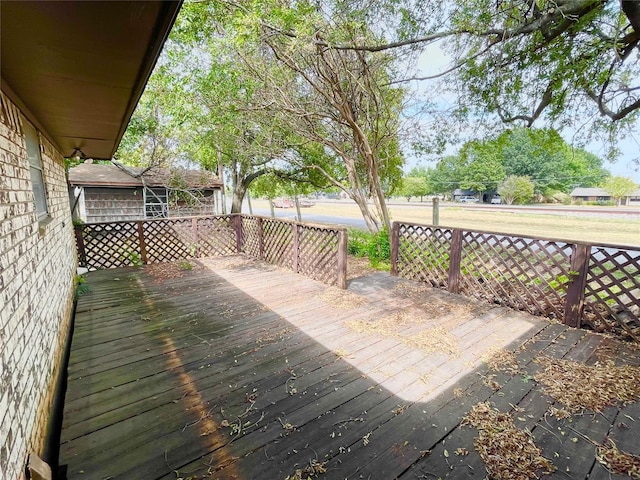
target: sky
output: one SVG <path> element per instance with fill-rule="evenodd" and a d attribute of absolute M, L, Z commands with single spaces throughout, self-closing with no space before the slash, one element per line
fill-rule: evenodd
<path fill-rule="evenodd" d="M 620 139 L 618 147 L 621 152 L 620 157 L 614 162 L 605 161 L 603 166 L 615 176 L 629 177 L 638 184 L 640 184 L 640 119 L 637 123 L 636 133 Z M 418 60 L 417 67 L 422 76 L 432 75 L 444 70 L 451 64 L 451 58 L 436 44 L 428 47 Z M 603 144 L 595 141 L 585 145 L 585 149 L 603 158 L 605 154 Z M 410 157 L 407 163 L 408 170 L 419 163 L 424 166 L 433 165 L 422 162 Z M 572 132 L 560 132 L 566 142 L 571 143 Z M 447 149 L 447 154 L 455 153 L 460 146 L 452 146 Z M 533 125 L 539 129 L 548 126 L 543 123 Z M 421 82 L 414 82 L 415 86 L 419 92 Z M 443 103 L 448 102 L 444 94 L 441 99 Z"/>

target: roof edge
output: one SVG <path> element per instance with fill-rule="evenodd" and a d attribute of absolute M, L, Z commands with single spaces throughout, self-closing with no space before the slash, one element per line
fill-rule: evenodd
<path fill-rule="evenodd" d="M 145 57 L 145 61 L 139 70 L 133 91 L 121 122 L 120 128 L 116 137 L 113 149 L 110 158 L 103 160 L 109 160 L 114 157 L 130 121 L 132 115 L 143 93 L 149 79 L 154 69 L 164 45 L 168 37 L 182 5 L 184 0 L 171 0 L 162 3 L 162 12 L 159 16 L 160 21 L 157 22 L 154 28 L 153 35 L 154 40 L 150 46 Z"/>

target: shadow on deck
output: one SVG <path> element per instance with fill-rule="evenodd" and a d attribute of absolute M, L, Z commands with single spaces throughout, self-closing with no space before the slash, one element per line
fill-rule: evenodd
<path fill-rule="evenodd" d="M 597 460 L 593 442 L 603 443 L 609 435 L 621 450 L 639 454 L 640 404 L 608 408 L 601 414 L 582 414 L 559 420 L 548 414 L 554 402 L 533 378 L 543 367 L 533 360 L 542 356 L 593 364 L 606 354 L 620 363 L 640 364 L 640 355 L 616 340 L 559 325 L 503 308 L 490 306 L 379 273 L 351 280 L 346 293 L 285 271 L 238 257 L 195 261 L 190 271 L 173 264 L 90 272 L 86 280 L 92 291 L 79 298 L 69 367 L 59 461 L 68 479 L 128 478 L 133 479 L 302 479 L 484 478 L 488 473 L 474 446 L 477 429 L 459 424 L 475 403 L 488 401 L 501 412 L 512 412 L 516 428 L 530 430 L 537 446 L 557 469 L 554 478 L 609 478 L 609 473 Z M 514 351 L 518 369 L 491 367 L 485 361 L 491 354 Z"/>

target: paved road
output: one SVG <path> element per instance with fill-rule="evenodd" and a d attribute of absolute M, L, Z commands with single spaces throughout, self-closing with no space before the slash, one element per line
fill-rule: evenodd
<path fill-rule="evenodd" d="M 599 218 L 615 218 L 633 220 L 640 220 L 640 206 L 624 207 L 582 207 L 557 205 L 492 205 L 484 204 L 480 205 L 445 202 L 440 204 L 440 209 L 455 208 L 461 208 L 471 210 L 480 210 L 500 212 L 537 214 Z M 302 219 L 307 222 L 343 225 L 360 228 L 366 228 L 365 222 L 359 217 L 322 215 L 314 213 L 313 207 L 301 209 Z M 392 201 L 387 204 L 395 210 L 405 208 L 423 208 L 431 210 L 432 206 L 431 202 L 404 202 Z M 275 208 L 276 218 L 284 218 L 292 220 L 296 218 L 296 208 L 282 209 Z M 348 205 L 350 201 L 340 200 L 317 200 L 316 204 L 341 204 Z M 253 208 L 254 214 L 258 215 L 271 216 L 268 209 Z M 246 202 L 243 206 L 243 212 L 250 211 Z M 431 214 L 429 212 L 425 218 L 430 218 Z"/>

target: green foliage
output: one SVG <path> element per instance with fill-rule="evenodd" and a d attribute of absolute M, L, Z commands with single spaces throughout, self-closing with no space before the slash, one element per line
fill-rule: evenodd
<path fill-rule="evenodd" d="M 640 15 L 637 1 L 554 0 L 467 0 L 443 1 L 380 0 L 369 15 L 370 21 L 384 19 L 381 28 L 385 38 L 383 47 L 391 50 L 401 45 L 403 54 L 416 56 L 439 49 L 452 59 L 439 76 L 429 78 L 425 110 L 434 111 L 439 104 L 431 99 L 446 92 L 458 100 L 432 124 L 451 138 L 456 135 L 459 126 L 471 123 L 474 129 L 491 128 L 497 121 L 528 127 L 541 120 L 559 130 L 569 127 L 584 141 L 596 140 L 606 144 L 608 156 L 616 156 L 618 140 L 626 133 L 639 131 L 640 107 L 637 92 L 640 85 L 640 63 L 637 53 Z M 535 180 L 531 172 L 507 172 L 516 175 L 529 175 Z"/>
<path fill-rule="evenodd" d="M 389 236 L 386 230 L 373 233 L 355 229 L 350 229 L 348 236 L 348 245 L 347 249 L 349 254 L 358 257 L 368 257 L 371 265 L 376 268 L 381 269 L 390 269 L 390 245 Z"/>
<path fill-rule="evenodd" d="M 181 261 L 179 265 L 180 270 L 187 271 L 189 271 L 193 269 L 193 265 L 188 261 Z"/>
<path fill-rule="evenodd" d="M 389 222 L 383 195 L 390 195 L 400 184 L 403 160 L 399 137 L 404 90 L 393 84 L 393 58 L 387 55 L 317 48 L 317 42 L 345 42 L 363 38 L 377 40 L 366 13 L 354 4 L 338 2 L 325 5 L 305 1 L 286 4 L 276 1 L 230 3 L 213 1 L 185 3 L 124 140 L 120 157 L 130 163 L 139 163 L 154 156 L 173 160 L 188 161 L 214 171 L 222 164 L 233 189 L 233 212 L 239 212 L 245 192 L 253 184 L 255 193 L 271 197 L 279 190 L 303 192 L 312 186 L 316 189 L 336 187 L 357 198 L 368 224 L 373 229 Z M 377 197 L 378 216 L 369 213 L 366 198 Z M 268 173 L 270 178 L 256 185 L 255 181 Z"/>
<path fill-rule="evenodd" d="M 534 183 L 527 177 L 510 175 L 499 185 L 497 190 L 504 202 L 510 205 L 514 203 L 518 204 L 527 203 L 533 198 L 534 190 Z"/>
<path fill-rule="evenodd" d="M 455 2 L 451 9 L 451 30 L 468 32 L 472 35 L 453 35 L 451 48 L 457 59 L 467 59 L 455 73 L 460 82 L 448 82 L 466 102 L 498 115 L 503 121 L 533 123 L 544 110 L 546 120 L 561 126 L 583 127 L 585 118 L 594 117 L 588 126 L 592 132 L 607 132 L 613 140 L 623 131 L 630 129 L 638 116 L 638 107 L 632 86 L 638 87 L 638 61 L 631 52 L 634 47 L 626 35 L 631 29 L 630 20 L 620 8 L 635 2 L 595 2 L 591 0 L 580 0 L 569 2 L 523 2 L 516 0 L 507 0 L 499 2 Z M 634 101 L 637 107 L 627 109 Z M 486 31 L 493 31 L 496 35 L 487 35 Z"/>
<path fill-rule="evenodd" d="M 504 170 L 500 160 L 492 146 L 486 142 L 479 142 L 475 141 L 465 144 L 460 152 L 461 168 L 461 176 L 460 187 L 464 189 L 473 190 L 481 193 L 488 191 L 495 190 L 500 182 L 504 177 Z"/>
<path fill-rule="evenodd" d="M 125 257 L 129 262 L 132 266 L 139 267 L 144 265 L 144 264 L 140 255 L 140 254 L 134 251 L 129 251 L 126 255 Z"/>
<path fill-rule="evenodd" d="M 402 196 L 407 198 L 407 201 L 410 201 L 411 197 L 422 197 L 430 193 L 429 185 L 426 177 L 422 176 L 407 176 L 402 179 L 401 185 L 397 193 Z"/>
<path fill-rule="evenodd" d="M 480 141 L 467 142 L 461 149 L 458 155 L 443 158 L 429 174 L 429 182 L 433 185 L 431 190 L 443 193 L 459 187 L 483 192 L 493 190 L 508 176 L 527 177 L 533 182 L 535 193 L 551 196 L 556 192 L 569 193 L 576 185 L 585 186 L 595 186 L 610 174 L 603 167 L 603 160 L 584 150 L 571 148 L 556 131 L 549 129 L 536 130 L 532 129 L 518 128 L 505 131 L 496 137 Z"/>
<path fill-rule="evenodd" d="M 353 256 L 360 257 L 364 257 L 368 256 L 368 244 L 371 238 L 372 234 L 363 230 L 355 229 L 350 229 L 348 233 L 348 243 L 347 248 L 348 254 Z"/>
<path fill-rule="evenodd" d="M 617 205 L 619 205 L 622 198 L 631 194 L 640 187 L 629 177 L 614 176 L 609 178 L 602 184 L 602 188 L 613 197 Z"/>
<path fill-rule="evenodd" d="M 76 299 L 80 296 L 84 294 L 89 293 L 92 291 L 90 286 L 86 284 L 86 278 L 82 275 L 75 275 L 74 279 L 75 289 L 75 297 Z"/>

